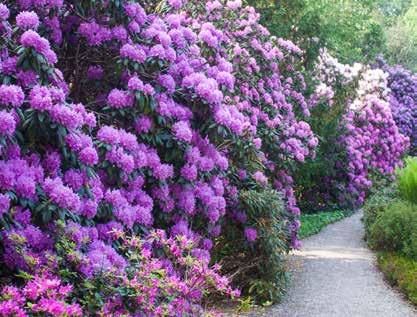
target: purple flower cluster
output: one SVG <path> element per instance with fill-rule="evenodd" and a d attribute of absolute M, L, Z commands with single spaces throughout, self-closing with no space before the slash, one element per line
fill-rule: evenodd
<path fill-rule="evenodd" d="M 75 193 L 68 187 L 63 184 L 61 179 L 57 178 L 53 179 L 47 178 L 43 184 L 43 188 L 46 193 L 53 203 L 57 204 L 60 208 L 67 209 L 76 213 L 79 211 L 81 203 L 79 196 Z"/>
<path fill-rule="evenodd" d="M 107 245 L 100 241 L 95 241 L 89 246 L 89 250 L 85 256 L 81 261 L 80 271 L 87 277 L 91 277 L 95 274 L 98 274 L 104 272 L 111 272 L 115 274 L 120 274 L 126 266 L 126 260 L 115 251 L 111 246 Z"/>
<path fill-rule="evenodd" d="M 113 89 L 109 94 L 107 100 L 107 102 L 111 107 L 116 108 L 122 108 L 131 107 L 133 106 L 133 102 L 134 100 L 132 95 L 128 92 L 117 89 Z"/>
<path fill-rule="evenodd" d="M 55 53 L 51 48 L 48 40 L 40 36 L 37 32 L 32 30 L 28 30 L 21 35 L 20 42 L 24 48 L 32 48 L 38 53 L 43 55 L 47 61 L 51 64 L 55 64 L 57 61 L 57 57 Z M 26 20 L 23 21 L 27 22 L 31 24 Z M 32 23 L 34 21 L 29 21 Z"/>
<path fill-rule="evenodd" d="M 25 98 L 25 96 L 20 86 L 14 85 L 1 85 L 0 88 L 0 103 L 4 106 L 8 106 L 17 107 L 21 106 Z"/>

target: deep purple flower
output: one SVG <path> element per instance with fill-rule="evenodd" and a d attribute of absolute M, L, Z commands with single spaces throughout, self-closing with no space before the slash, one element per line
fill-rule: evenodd
<path fill-rule="evenodd" d="M 105 126 L 101 127 L 97 134 L 97 138 L 101 141 L 108 144 L 115 145 L 119 143 L 120 141 L 119 131 L 113 127 L 109 126 Z"/>
<path fill-rule="evenodd" d="M 79 155 L 80 161 L 85 164 L 88 165 L 94 165 L 98 163 L 98 156 L 97 152 L 94 148 L 90 147 L 85 147 L 87 148 L 82 149 Z"/>
<path fill-rule="evenodd" d="M 41 111 L 50 110 L 52 106 L 52 99 L 51 94 L 48 88 L 43 86 L 35 86 L 31 91 L 29 96 L 29 100 L 32 107 L 33 108 Z"/>
<path fill-rule="evenodd" d="M 169 93 L 174 93 L 175 91 L 176 84 L 173 78 L 169 75 L 160 75 L 158 79 L 160 85 L 164 87 Z"/>
<path fill-rule="evenodd" d="M 88 79 L 93 80 L 98 80 L 102 79 L 104 75 L 104 71 L 102 67 L 98 66 L 90 66 L 87 71 L 87 75 Z"/>
<path fill-rule="evenodd" d="M 111 107 L 116 108 L 121 108 L 132 107 L 133 105 L 134 99 L 132 95 L 128 92 L 117 89 L 113 89 L 109 94 L 107 98 L 107 102 Z"/>
<path fill-rule="evenodd" d="M 126 58 L 131 59 L 131 60 L 139 63 L 143 63 L 146 59 L 146 54 L 141 48 L 133 46 L 134 45 L 129 44 L 125 44 L 120 50 L 120 56 Z"/>

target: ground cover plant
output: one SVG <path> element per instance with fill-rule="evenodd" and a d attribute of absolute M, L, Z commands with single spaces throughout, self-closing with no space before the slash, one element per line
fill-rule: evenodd
<path fill-rule="evenodd" d="M 311 214 L 304 214 L 300 216 L 301 226 L 299 232 L 300 239 L 306 238 L 310 236 L 314 235 L 318 233 L 325 227 L 330 224 L 338 221 L 352 214 L 350 211 L 345 211 L 337 210 L 335 211 L 327 211 Z"/>
<path fill-rule="evenodd" d="M 391 252 L 398 252 L 410 258 L 416 259 L 417 229 L 416 215 L 417 211 L 414 193 L 417 184 L 414 180 L 416 175 L 415 162 L 415 158 L 406 158 L 404 168 L 398 170 L 396 184 L 392 187 L 375 193 L 364 206 L 365 217 L 364 217 L 367 235 L 366 237 L 369 245 L 373 249 Z"/>

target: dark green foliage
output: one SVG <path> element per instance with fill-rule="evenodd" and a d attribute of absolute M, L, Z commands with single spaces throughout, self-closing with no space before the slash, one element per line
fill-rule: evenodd
<path fill-rule="evenodd" d="M 315 214 L 309 214 L 301 215 L 301 227 L 298 234 L 300 239 L 302 239 L 318 233 L 325 227 L 329 224 L 333 223 L 342 219 L 351 214 L 351 212 L 347 211 L 342 211 L 336 210 L 338 211 L 327 212 L 323 212 Z"/>
<path fill-rule="evenodd" d="M 417 305 L 417 261 L 414 260 L 397 253 L 382 252 L 378 254 L 378 264 L 380 268 L 385 275 L 387 279 L 393 286 L 397 286 L 408 298 L 412 302 Z"/>
<path fill-rule="evenodd" d="M 254 190 L 241 191 L 240 196 L 241 207 L 245 210 L 248 217 L 248 223 L 257 229 L 258 237 L 254 243 L 250 244 L 244 243 L 243 230 L 236 230 L 236 223 L 227 225 L 224 230 L 224 235 L 216 246 L 215 261 L 221 260 L 224 272 L 232 275 L 233 281 L 241 285 L 243 294 L 251 297 L 257 302 L 262 304 L 279 301 L 284 292 L 287 283 L 288 275 L 286 270 L 284 257 L 289 251 L 290 240 L 288 216 L 279 193 L 271 189 L 263 189 L 258 191 Z"/>

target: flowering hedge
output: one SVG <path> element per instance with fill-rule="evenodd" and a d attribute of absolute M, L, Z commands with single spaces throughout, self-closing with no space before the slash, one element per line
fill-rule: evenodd
<path fill-rule="evenodd" d="M 298 210 L 293 189 L 292 171 L 308 157 L 313 155 L 318 142 L 307 123 L 301 120 L 310 114 L 308 104 L 304 97 L 305 83 L 296 66 L 301 60 L 301 51 L 291 42 L 273 37 L 258 23 L 259 15 L 250 7 L 243 8 L 240 0 L 206 2 L 173 0 L 154 2 L 103 1 L 20 0 L 1 2 L 0 7 L 0 107 L 0 176 L 1 274 L 5 283 L 14 283 L 6 277 L 20 271 L 19 277 L 28 280 L 23 287 L 5 286 L 0 307 L 2 315 L 45 313 L 64 316 L 90 315 L 101 309 L 104 315 L 148 314 L 153 315 L 193 314 L 200 309 L 197 305 L 205 294 L 212 290 L 234 296 L 238 294 L 218 272 L 219 266 L 209 267 L 210 251 L 224 223 L 232 223 L 237 235 L 236 244 L 252 244 L 258 237 L 256 218 L 248 220 L 239 198 L 242 190 L 262 191 L 272 187 L 283 193 L 287 208 L 283 221 L 287 243 L 297 246 Z M 30 296 L 33 285 L 41 289 Z"/>

